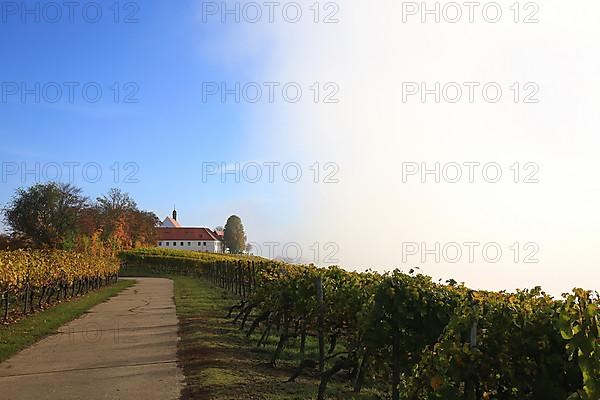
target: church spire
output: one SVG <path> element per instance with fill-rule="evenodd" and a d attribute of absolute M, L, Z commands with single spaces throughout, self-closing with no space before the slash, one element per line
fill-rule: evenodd
<path fill-rule="evenodd" d="M 175 206 L 173 212 L 173 214 L 172 215 L 174 220 L 177 221 L 177 212 Z"/>

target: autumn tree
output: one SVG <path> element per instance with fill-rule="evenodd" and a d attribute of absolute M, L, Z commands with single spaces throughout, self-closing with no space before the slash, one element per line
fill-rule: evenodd
<path fill-rule="evenodd" d="M 123 230 L 123 219 L 127 213 L 131 212 L 137 209 L 137 204 L 128 194 L 121 191 L 121 189 L 111 188 L 108 193 L 97 198 L 94 207 L 96 211 L 99 225 L 102 227 L 103 233 L 103 239 L 108 241 L 112 238 L 117 230 Z"/>
<path fill-rule="evenodd" d="M 98 197 L 93 207 L 95 209 L 97 224 L 101 227 L 104 240 L 111 242 L 114 248 L 115 244 L 124 248 L 128 248 L 141 245 L 154 244 L 155 240 L 155 227 L 159 224 L 159 220 L 155 213 L 139 210 L 137 204 L 129 194 L 125 193 L 118 189 L 113 188 L 105 195 Z"/>
<path fill-rule="evenodd" d="M 28 189 L 19 189 L 12 200 L 3 211 L 5 220 L 12 230 L 10 237 L 0 240 L 0 246 L 13 248 L 17 246 L 28 247 L 73 249 L 85 252 L 100 253 L 100 247 L 106 247 L 112 250 L 152 244 L 155 243 L 155 228 L 160 221 L 154 213 L 138 209 L 136 202 L 127 194 L 118 189 L 112 189 L 105 195 L 98 197 L 94 203 L 90 203 L 81 193 L 81 189 L 68 184 L 58 183 L 36 184 Z"/>
<path fill-rule="evenodd" d="M 127 219 L 132 246 L 137 247 L 145 245 L 156 245 L 156 232 L 155 228 L 159 225 L 160 221 L 155 213 L 136 209 L 129 213 Z"/>

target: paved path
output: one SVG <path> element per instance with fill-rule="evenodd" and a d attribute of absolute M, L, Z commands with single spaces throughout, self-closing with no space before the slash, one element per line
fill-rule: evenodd
<path fill-rule="evenodd" d="M 177 320 L 173 298 L 173 285 L 170 280 L 154 278 L 137 278 L 138 283 L 102 304 L 98 305 L 78 319 L 61 327 L 56 335 L 47 338 L 0 364 L 0 399 L 7 400 L 178 400 L 184 376 L 176 364 L 177 330 Z"/>

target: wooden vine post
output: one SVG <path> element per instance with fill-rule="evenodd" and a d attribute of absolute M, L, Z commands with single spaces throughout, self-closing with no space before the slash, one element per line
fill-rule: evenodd
<path fill-rule="evenodd" d="M 400 361 L 401 343 L 400 328 L 398 325 L 398 317 L 397 312 L 394 308 L 392 315 L 391 328 L 392 326 L 392 400 L 400 400 Z"/>
<path fill-rule="evenodd" d="M 471 327 L 470 336 L 470 346 L 472 349 L 477 347 L 477 336 L 478 324 L 476 320 L 472 325 Z"/>
<path fill-rule="evenodd" d="M 319 308 L 318 313 L 318 329 L 319 351 L 319 372 L 322 374 L 325 368 L 325 345 L 324 322 L 324 313 L 325 315 L 324 302 L 323 283 L 321 277 L 316 278 L 316 283 L 317 299 Z"/>
<path fill-rule="evenodd" d="M 9 310 L 10 304 L 9 295 L 10 297 L 10 293 L 7 289 L 6 291 L 4 291 L 2 295 L 2 299 L 4 304 L 4 310 L 3 321 L 6 321 L 8 317 Z"/>
<path fill-rule="evenodd" d="M 247 261 L 247 267 L 246 265 L 247 275 L 247 288 L 248 296 L 249 296 L 253 293 L 252 276 L 251 262 L 249 261 Z"/>
<path fill-rule="evenodd" d="M 465 383 L 465 393 L 467 400 L 476 400 L 480 398 L 478 392 L 479 383 L 475 372 L 475 375 L 469 377 L 469 381 Z M 471 349 L 477 349 L 477 340 L 478 322 L 476 318 L 471 326 L 469 334 L 469 345 Z M 469 295 L 471 303 L 471 307 L 475 308 L 476 306 L 472 291 Z"/>

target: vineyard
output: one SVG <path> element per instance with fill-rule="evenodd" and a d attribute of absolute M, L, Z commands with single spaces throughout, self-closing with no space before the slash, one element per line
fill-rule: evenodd
<path fill-rule="evenodd" d="M 116 281 L 120 267 L 119 260 L 64 251 L 54 251 L 21 250 L 17 251 L 0 251 L 0 291 L 2 295 L 1 313 L 0 317 L 5 322 L 13 315 L 26 315 L 53 303 L 79 295 Z"/>
<path fill-rule="evenodd" d="M 348 272 L 337 267 L 322 269 L 311 266 L 289 265 L 256 258 L 196 254 L 187 259 L 184 253 L 171 250 L 143 250 L 123 255 L 128 262 L 145 264 L 150 260 L 157 270 L 164 266 L 169 274 L 191 268 L 187 273 L 200 274 L 218 286 L 236 294 L 241 300 L 229 309 L 229 315 L 251 338 L 256 332 L 261 337 L 256 346 L 262 346 L 273 336 L 278 344 L 270 359 L 274 368 L 284 349 L 294 346 L 303 355 L 308 338 L 319 342 L 319 359 L 304 358 L 290 381 L 303 374 L 315 374 L 321 378 L 317 397 L 322 400 L 331 379 L 346 379 L 358 394 L 366 385 L 384 385 L 393 399 L 459 399 L 476 400 L 483 399 L 600 400 L 600 300 L 597 293 L 578 289 L 561 300 L 555 300 L 538 288 L 513 293 L 474 291 L 460 285 L 435 283 L 427 276 L 397 271 L 388 274 Z"/>

